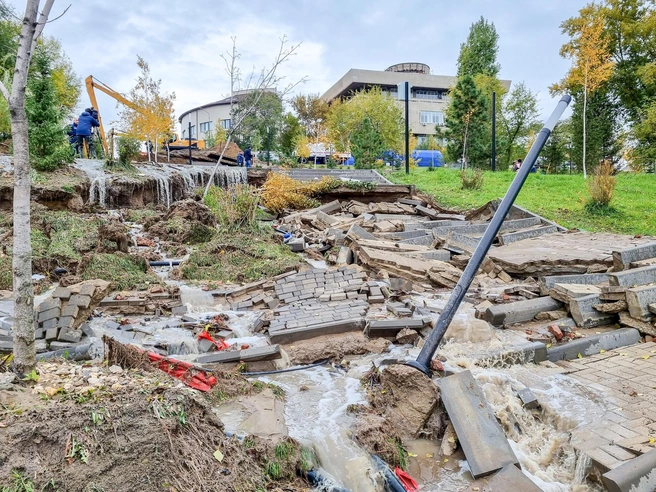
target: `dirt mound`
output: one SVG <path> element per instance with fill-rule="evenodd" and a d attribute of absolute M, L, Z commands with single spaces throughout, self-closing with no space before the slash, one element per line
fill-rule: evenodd
<path fill-rule="evenodd" d="M 201 224 L 212 227 L 216 225 L 216 218 L 210 209 L 205 205 L 192 199 L 186 199 L 173 204 L 165 217 L 165 220 L 170 220 L 176 218 L 180 218 L 184 220 L 200 222 Z"/>
<path fill-rule="evenodd" d="M 393 425 L 385 418 L 379 415 L 368 413 L 361 413 L 357 418 L 352 430 L 355 441 L 370 453 L 378 455 L 386 462 L 392 466 L 398 466 L 403 468 L 407 458 L 407 454 L 403 448 L 401 443 L 401 439 Z"/>
<path fill-rule="evenodd" d="M 114 219 L 99 227 L 98 232 L 98 246 L 99 250 L 105 250 L 105 252 L 111 252 L 118 251 L 128 254 L 128 238 L 126 226 L 118 220 Z M 107 243 L 115 243 L 113 245 Z"/>
<path fill-rule="evenodd" d="M 371 340 L 367 338 L 361 333 L 349 333 L 341 335 L 330 335 L 318 337 L 310 340 L 295 342 L 293 346 L 285 346 L 284 348 L 290 359 L 293 364 L 309 364 L 323 360 L 328 359 L 340 361 L 347 355 L 360 355 L 370 353 L 375 353 L 380 354 L 387 350 L 391 343 L 384 339 L 377 339 Z"/>
<path fill-rule="evenodd" d="M 224 158 L 236 161 L 238 154 L 241 150 L 238 145 L 233 142 L 230 142 L 224 154 Z M 206 149 L 206 152 L 220 155 L 224 148 L 226 144 L 222 143 L 210 148 Z"/>
<path fill-rule="evenodd" d="M 212 411 L 210 400 L 206 395 L 186 388 L 177 388 L 178 384 L 162 374 L 123 370 L 119 367 L 83 366 L 66 363 L 51 363 L 39 365 L 40 379 L 35 396 L 28 387 L 15 391 L 0 391 L 0 400 L 5 408 L 0 429 L 0 483 L 7 485 L 22 480 L 36 490 L 55 490 L 78 491 L 101 490 L 120 492 L 137 490 L 216 491 L 264 490 L 275 483 L 292 491 L 308 490 L 295 472 L 303 466 L 298 444 L 290 440 L 277 445 L 252 437 L 241 442 L 224 434 L 222 424 Z"/>

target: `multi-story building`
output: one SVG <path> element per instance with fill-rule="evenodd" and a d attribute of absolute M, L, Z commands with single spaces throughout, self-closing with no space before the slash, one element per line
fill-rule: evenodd
<path fill-rule="evenodd" d="M 410 132 L 418 138 L 420 142 L 430 135 L 438 137 L 436 127 L 443 126 L 445 122 L 445 112 L 448 105 L 450 89 L 456 84 L 456 77 L 430 74 L 430 66 L 420 63 L 402 63 L 391 66 L 384 71 L 351 69 L 327 91 L 323 94 L 322 98 L 329 102 L 335 99 L 347 99 L 359 91 L 377 86 L 383 91 L 389 93 L 394 99 L 398 100 L 398 85 L 409 81 L 411 88 L 409 100 L 409 122 Z M 502 84 L 507 90 L 510 86 L 510 81 L 503 79 Z M 399 99 L 398 103 L 402 108 L 405 101 Z"/>
<path fill-rule="evenodd" d="M 227 130 L 231 127 L 231 99 L 232 101 L 232 107 L 240 103 L 251 90 L 242 90 L 240 91 L 235 91 L 232 98 L 228 97 L 223 99 L 193 108 L 183 113 L 179 118 L 183 139 L 189 138 L 189 125 L 191 122 L 191 139 L 205 140 L 207 133 L 215 130 L 217 125 Z M 266 91 L 276 93 L 275 89 L 263 89 Z"/>

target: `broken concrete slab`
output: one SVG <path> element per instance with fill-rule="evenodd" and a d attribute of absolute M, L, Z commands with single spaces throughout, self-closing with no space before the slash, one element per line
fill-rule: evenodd
<path fill-rule="evenodd" d="M 543 492 L 543 490 L 538 486 L 516 466 L 512 465 L 507 465 L 487 480 L 487 487 L 479 488 L 472 488 L 472 490 L 484 490 L 487 492 L 509 492 L 513 491 L 520 492 Z"/>
<path fill-rule="evenodd" d="M 214 353 L 197 357 L 197 363 L 223 363 L 245 361 L 243 362 L 273 360 L 281 357 L 279 345 L 271 345 L 269 346 L 257 347 L 236 351 L 221 351 Z"/>
<path fill-rule="evenodd" d="M 562 303 L 549 297 L 541 297 L 539 298 L 505 304 L 495 305 L 488 308 L 485 312 L 485 319 L 494 326 L 510 325 L 516 323 L 520 323 L 533 320 L 536 315 L 541 312 L 552 311 L 558 310 L 562 308 Z"/>
<path fill-rule="evenodd" d="M 355 331 L 361 331 L 364 327 L 364 318 L 353 320 L 345 320 L 321 323 L 310 325 L 305 327 L 289 329 L 284 329 L 273 332 L 269 336 L 271 343 L 275 343 L 284 344 L 313 338 L 318 336 L 338 334 Z"/>
<path fill-rule="evenodd" d="M 649 243 L 643 245 L 618 251 L 612 251 L 614 270 L 619 272 L 629 269 L 631 263 L 649 259 L 656 258 L 656 243 Z"/>
<path fill-rule="evenodd" d="M 656 303 L 656 285 L 650 286 L 642 286 L 631 288 L 626 291 L 626 299 L 630 315 L 634 318 L 644 321 L 650 321 L 653 317 L 651 312 L 649 310 L 649 304 Z"/>
<path fill-rule="evenodd" d="M 624 300 L 617 300 L 617 301 L 606 303 L 594 305 L 593 308 L 598 311 L 605 313 L 612 313 L 616 314 L 620 312 L 628 310 L 628 303 Z M 602 294 L 600 294 L 600 299 L 604 300 L 603 299 Z"/>
<path fill-rule="evenodd" d="M 445 227 L 437 227 L 433 229 L 433 235 L 436 237 L 445 238 L 449 231 L 467 235 L 472 234 L 483 235 L 487 229 L 490 223 L 484 223 L 480 224 L 472 224 L 466 225 L 462 224 Z M 500 231 L 507 231 L 518 230 L 536 226 L 542 223 L 540 219 L 536 217 L 521 219 L 513 220 L 507 220 L 502 223 Z"/>
<path fill-rule="evenodd" d="M 656 449 L 653 450 L 634 458 L 623 464 L 605 473 L 602 477 L 602 481 L 604 485 L 609 492 L 626 492 L 649 491 L 656 490 Z"/>
<path fill-rule="evenodd" d="M 385 338 L 394 338 L 401 330 L 408 329 L 412 329 L 418 331 L 430 325 L 430 321 L 429 317 L 424 319 L 404 319 L 382 320 L 373 320 L 367 323 L 365 330 L 365 334 L 370 338 L 376 338 L 380 337 Z"/>
<path fill-rule="evenodd" d="M 414 238 L 403 239 L 399 241 L 399 244 L 416 245 L 431 246 L 434 240 L 431 235 L 421 235 L 423 236 L 412 237 Z"/>
<path fill-rule="evenodd" d="M 440 249 L 436 250 L 420 251 L 406 253 L 402 253 L 402 255 L 417 258 L 429 259 L 443 261 L 448 263 L 451 259 L 451 252 L 444 249 Z"/>
<path fill-rule="evenodd" d="M 339 251 L 337 258 L 337 265 L 345 265 L 353 263 L 353 253 L 351 249 L 346 246 L 342 246 Z"/>
<path fill-rule="evenodd" d="M 82 332 L 78 330 L 61 329 L 57 340 L 63 342 L 77 343 L 81 340 L 82 336 Z"/>
<path fill-rule="evenodd" d="M 440 395 L 457 435 L 468 462 L 473 477 L 478 478 L 492 473 L 503 468 L 507 465 L 518 465 L 518 461 L 510 445 L 491 408 L 485 399 L 483 392 L 469 370 L 439 379 Z"/>
<path fill-rule="evenodd" d="M 511 233 L 499 234 L 499 241 L 501 245 L 505 245 L 525 239 L 530 238 L 542 236 L 548 234 L 552 234 L 558 232 L 559 230 L 557 226 L 547 226 Z"/>
<path fill-rule="evenodd" d="M 576 321 L 577 326 L 584 328 L 589 328 L 614 323 L 617 317 L 611 313 L 604 313 L 594 309 L 595 305 L 601 304 L 600 296 L 598 293 L 585 296 L 571 299 L 569 303 L 569 307 L 572 318 Z"/>
<path fill-rule="evenodd" d="M 563 275 L 541 277 L 539 280 L 540 291 L 542 295 L 548 295 L 549 290 L 553 288 L 555 284 L 571 284 L 594 285 L 600 285 L 608 282 L 608 273 L 600 273 L 598 274 Z"/>
<path fill-rule="evenodd" d="M 467 254 L 472 254 L 475 250 L 479 243 L 480 239 L 472 237 L 452 231 L 448 232 L 444 243 L 442 247 L 447 250 L 460 254 L 466 253 Z"/>
<path fill-rule="evenodd" d="M 434 220 L 438 218 L 439 212 L 433 209 L 428 208 L 420 205 L 416 205 L 415 209 L 420 215 L 425 216 L 429 218 Z"/>
<path fill-rule="evenodd" d="M 522 402 L 523 407 L 530 409 L 535 409 L 540 406 L 536 396 L 529 388 L 524 388 L 518 391 L 518 396 Z"/>
<path fill-rule="evenodd" d="M 598 354 L 603 350 L 607 351 L 626 346 L 632 345 L 640 342 L 641 336 L 637 330 L 632 328 L 621 328 L 609 332 L 590 335 L 584 338 L 574 339 L 565 344 L 550 347 L 547 351 L 547 356 L 549 361 L 554 362 L 561 360 L 574 360 L 582 356 L 590 356 Z"/>
<path fill-rule="evenodd" d="M 613 273 L 609 273 L 609 284 L 615 286 L 625 286 L 629 287 L 646 285 L 656 283 L 656 266 L 650 266 L 641 268 L 633 269 L 621 272 Z"/>
<path fill-rule="evenodd" d="M 632 317 L 630 315 L 628 312 L 619 312 L 619 321 L 620 325 L 625 326 L 636 329 L 645 335 L 649 335 L 656 338 L 656 327 L 650 323 L 639 320 Z"/>
<path fill-rule="evenodd" d="M 349 229 L 347 233 L 347 238 L 356 241 L 359 239 L 372 240 L 378 240 L 375 236 L 356 224 L 353 224 Z"/>

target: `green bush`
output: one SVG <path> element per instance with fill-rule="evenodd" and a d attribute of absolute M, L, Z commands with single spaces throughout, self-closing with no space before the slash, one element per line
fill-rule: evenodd
<path fill-rule="evenodd" d="M 244 228 L 252 228 L 256 223 L 256 218 L 259 202 L 259 195 L 255 187 L 247 185 L 236 185 L 226 189 L 214 186 L 210 188 L 204 200 L 206 205 L 211 209 L 216 216 L 221 229 L 233 231 Z"/>
<path fill-rule="evenodd" d="M 119 137 L 117 145 L 118 149 L 118 164 L 124 167 L 131 166 L 131 162 L 135 160 L 140 154 L 141 143 L 137 139 L 130 137 Z"/>
<path fill-rule="evenodd" d="M 473 170 L 464 170 L 460 172 L 460 176 L 462 185 L 462 189 L 475 189 L 477 190 L 481 188 L 483 184 L 483 171 L 479 169 Z"/>

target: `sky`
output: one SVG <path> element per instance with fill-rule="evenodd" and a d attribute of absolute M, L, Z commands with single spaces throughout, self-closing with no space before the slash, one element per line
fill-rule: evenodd
<path fill-rule="evenodd" d="M 548 87 L 562 78 L 571 64 L 559 56 L 559 49 L 566 40 L 559 27 L 562 21 L 576 14 L 587 0 L 552 0 L 545 2 L 530 0 L 462 0 L 448 3 L 440 0 L 349 0 L 196 0 L 189 2 L 177 0 L 56 0 L 51 17 L 57 17 L 70 3 L 70 8 L 63 17 L 47 25 L 43 34 L 58 38 L 81 80 L 90 74 L 122 94 L 134 87 L 139 70 L 136 64 L 138 54 L 148 62 L 153 76 L 162 80 L 162 89 L 176 94 L 176 119 L 188 109 L 229 96 L 229 79 L 221 55 L 231 49 L 231 37 L 235 35 L 241 71 L 247 73 L 270 65 L 280 46 L 280 37 L 287 36 L 290 45 L 301 43 L 295 56 L 281 66 L 278 73 L 284 77 L 278 88 L 306 77 L 307 81 L 295 88 L 296 93 L 323 93 L 352 68 L 382 70 L 399 62 L 419 62 L 428 64 L 435 75 L 455 75 L 460 44 L 466 40 L 471 24 L 482 16 L 495 24 L 499 37 L 500 78 L 525 83 L 538 97 L 543 118 L 548 117 L 557 102 L 549 96 Z M 117 117 L 116 101 L 100 93 L 97 102 L 107 130 Z M 24 0 L 9 0 L 21 16 L 25 6 Z M 88 95 L 83 90 L 81 109 L 89 105 Z"/>

